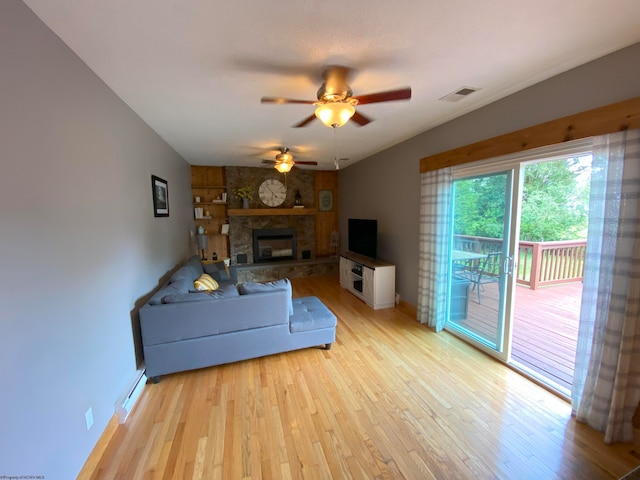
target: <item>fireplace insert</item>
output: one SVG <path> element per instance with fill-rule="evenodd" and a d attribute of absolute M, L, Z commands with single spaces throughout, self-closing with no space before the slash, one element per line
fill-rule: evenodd
<path fill-rule="evenodd" d="M 287 229 L 282 228 L 278 229 L 253 229 L 253 241 L 254 263 L 258 263 L 289 260 L 294 260 L 297 258 L 296 253 L 296 233 L 295 229 Z"/>

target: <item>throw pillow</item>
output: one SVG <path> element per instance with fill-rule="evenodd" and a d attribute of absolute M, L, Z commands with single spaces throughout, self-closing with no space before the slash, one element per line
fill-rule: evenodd
<path fill-rule="evenodd" d="M 257 283 L 247 282 L 243 283 L 238 286 L 239 293 L 242 295 L 275 291 L 284 290 L 288 292 L 289 312 L 289 316 L 293 315 L 292 290 L 291 282 L 286 278 L 281 280 L 264 283 Z"/>
<path fill-rule="evenodd" d="M 218 289 L 218 284 L 209 274 L 203 274 L 194 281 L 194 286 L 197 290 L 202 291 L 210 291 Z"/>
<path fill-rule="evenodd" d="M 209 292 L 209 295 L 213 298 L 220 299 L 234 297 L 238 297 L 239 293 L 237 288 L 235 284 L 231 284 L 233 285 L 228 285 L 220 287 L 217 291 Z"/>
<path fill-rule="evenodd" d="M 230 280 L 230 272 L 228 267 L 224 261 L 219 261 L 212 264 L 205 264 L 205 271 L 209 274 L 216 278 L 220 281 L 224 282 Z"/>
<path fill-rule="evenodd" d="M 191 282 L 198 278 L 201 272 L 199 272 L 197 268 L 192 265 L 184 265 L 171 275 L 170 280 L 171 283 L 176 282 L 183 280 L 187 280 Z"/>
<path fill-rule="evenodd" d="M 165 304 L 176 303 L 195 302 L 220 299 L 224 299 L 234 297 L 238 297 L 239 293 L 236 285 L 227 285 L 220 287 L 214 291 L 195 291 L 188 293 L 183 293 L 167 295 L 162 298 L 162 303 Z"/>
<path fill-rule="evenodd" d="M 162 300 L 162 304 L 182 303 L 204 301 L 214 299 L 213 294 L 218 292 L 210 292 L 202 291 L 204 292 L 190 293 L 184 293 L 168 295 L 164 296 Z"/>
<path fill-rule="evenodd" d="M 200 274 L 205 273 L 201 262 L 199 256 L 194 255 L 184 263 L 184 265 L 174 272 L 170 278 L 170 282 L 173 282 L 181 280 L 187 280 L 192 283 Z"/>
<path fill-rule="evenodd" d="M 185 280 L 181 280 L 170 284 L 165 286 L 153 295 L 153 297 L 149 300 L 149 304 L 153 305 L 157 305 L 161 304 L 164 296 L 169 295 L 187 293 L 192 286 L 193 282 Z"/>

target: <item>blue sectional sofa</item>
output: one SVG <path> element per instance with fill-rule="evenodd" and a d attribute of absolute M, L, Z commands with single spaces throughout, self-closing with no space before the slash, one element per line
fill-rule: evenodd
<path fill-rule="evenodd" d="M 291 285 L 288 279 L 264 284 L 247 283 L 236 285 L 233 272 L 209 271 L 221 286 L 214 292 L 195 292 L 193 283 L 206 269 L 195 255 L 172 275 L 169 281 L 140 310 L 140 322 L 147 377 L 156 383 L 162 375 L 227 363 L 308 347 L 319 346 L 329 349 L 335 340 L 336 316 L 316 297 L 292 298 Z"/>

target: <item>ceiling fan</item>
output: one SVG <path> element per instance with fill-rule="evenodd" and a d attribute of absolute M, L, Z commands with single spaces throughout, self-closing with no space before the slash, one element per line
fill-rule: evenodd
<path fill-rule="evenodd" d="M 347 67 L 341 66 L 330 66 L 323 73 L 324 82 L 317 92 L 317 101 L 309 100 L 298 100 L 279 97 L 263 97 L 260 102 L 264 103 L 289 104 L 311 104 L 317 107 L 314 114 L 306 118 L 293 127 L 297 128 L 306 126 L 316 118 L 320 119 L 325 125 L 334 129 L 343 125 L 351 118 L 359 126 L 365 126 L 373 120 L 356 111 L 354 106 L 375 103 L 400 100 L 407 100 L 411 98 L 411 87 L 406 87 L 393 90 L 363 95 L 354 96 L 351 88 L 347 83 L 347 79 L 352 70 Z"/>
<path fill-rule="evenodd" d="M 280 153 L 276 155 L 274 160 L 263 159 L 262 162 L 264 164 L 271 164 L 281 173 L 286 173 L 290 171 L 293 166 L 297 164 L 302 165 L 317 165 L 317 161 L 294 161 L 293 155 L 290 152 L 289 148 L 285 147 L 279 147 Z"/>

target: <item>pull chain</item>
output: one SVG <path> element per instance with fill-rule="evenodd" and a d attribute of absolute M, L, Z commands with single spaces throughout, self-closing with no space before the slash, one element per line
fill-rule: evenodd
<path fill-rule="evenodd" d="M 334 125 L 333 129 L 334 149 L 334 165 L 336 170 L 339 170 L 339 161 L 337 155 L 337 146 L 336 131 L 337 129 Z"/>

